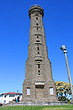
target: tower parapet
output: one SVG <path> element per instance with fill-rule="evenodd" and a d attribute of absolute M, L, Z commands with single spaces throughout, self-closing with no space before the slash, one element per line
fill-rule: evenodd
<path fill-rule="evenodd" d="M 43 18 L 44 14 L 44 10 L 38 5 L 33 5 L 29 10 L 29 16 L 31 19 L 31 14 L 38 14 L 42 15 Z"/>

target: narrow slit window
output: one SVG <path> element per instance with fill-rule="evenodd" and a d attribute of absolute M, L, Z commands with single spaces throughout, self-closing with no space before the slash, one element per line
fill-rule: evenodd
<path fill-rule="evenodd" d="M 38 70 L 38 75 L 40 75 L 40 70 Z"/>
<path fill-rule="evenodd" d="M 38 17 L 36 17 L 36 20 L 38 20 Z"/>
<path fill-rule="evenodd" d="M 38 31 L 38 26 L 37 29 Z"/>
<path fill-rule="evenodd" d="M 40 64 L 38 64 L 38 68 L 40 68 Z"/>
<path fill-rule="evenodd" d="M 37 50 L 39 50 L 39 47 L 37 47 Z"/>
<path fill-rule="evenodd" d="M 38 38 L 39 38 L 38 34 L 37 37 Z"/>
<path fill-rule="evenodd" d="M 38 53 L 39 55 L 39 52 Z"/>

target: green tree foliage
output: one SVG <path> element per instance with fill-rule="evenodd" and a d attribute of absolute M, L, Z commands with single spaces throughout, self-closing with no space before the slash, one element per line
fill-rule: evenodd
<path fill-rule="evenodd" d="M 65 95 L 68 91 L 69 94 L 71 94 L 70 90 L 70 86 L 69 83 L 60 81 L 57 81 L 55 82 L 56 86 L 56 92 L 57 94 L 61 92 L 63 94 L 64 93 Z"/>
<path fill-rule="evenodd" d="M 55 82 L 56 86 L 56 90 L 57 96 L 59 101 L 65 101 L 69 102 L 71 97 L 70 98 L 71 94 L 70 87 L 69 83 L 61 81 L 57 81 Z"/>

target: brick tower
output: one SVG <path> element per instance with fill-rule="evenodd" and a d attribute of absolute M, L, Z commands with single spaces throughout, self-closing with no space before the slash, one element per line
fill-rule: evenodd
<path fill-rule="evenodd" d="M 39 6 L 38 5 L 36 6 L 32 6 L 29 10 L 29 16 L 31 20 L 30 32 L 29 39 L 28 54 L 28 58 L 26 62 L 25 81 L 24 79 L 23 88 L 23 92 L 22 101 L 27 103 L 28 102 L 53 102 L 57 101 L 56 90 L 55 84 L 52 78 L 51 62 L 50 61 L 48 58 L 47 48 L 46 45 L 45 38 L 45 34 L 43 24 L 43 19 L 44 13 L 43 9 Z"/>

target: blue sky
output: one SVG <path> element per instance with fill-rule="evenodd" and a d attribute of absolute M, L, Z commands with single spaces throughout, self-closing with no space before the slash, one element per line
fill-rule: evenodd
<path fill-rule="evenodd" d="M 20 93 L 21 91 L 22 93 L 22 85 L 25 78 L 25 63 L 27 59 L 28 55 L 29 36 L 30 18 L 29 20 L 28 11 L 29 9 L 32 5 L 37 4 L 41 6 L 44 10 L 43 24 L 44 24 L 46 40 L 46 44 L 48 49 L 48 58 L 50 59 L 52 67 L 52 73 L 54 81 L 60 81 L 69 82 L 68 79 L 67 69 L 66 68 L 65 57 L 63 53 L 60 49 L 61 45 L 65 44 L 67 47 L 68 54 L 67 52 L 67 54 L 70 71 L 72 82 L 73 84 L 73 0 L 0 0 L 0 93 L 5 92 L 16 92 L 18 89 Z"/>

